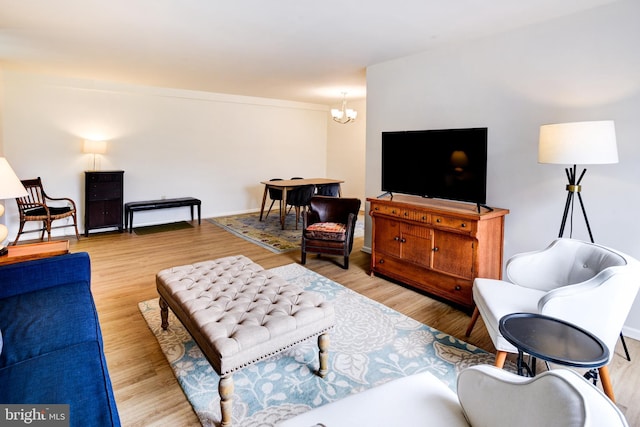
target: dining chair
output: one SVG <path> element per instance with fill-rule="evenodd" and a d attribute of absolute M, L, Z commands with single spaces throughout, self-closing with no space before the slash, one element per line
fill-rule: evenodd
<path fill-rule="evenodd" d="M 282 190 L 280 189 L 269 187 L 268 189 L 268 193 L 271 200 L 271 203 L 267 212 L 265 219 L 269 217 L 268 216 L 273 206 L 276 201 L 282 201 Z M 268 181 L 282 181 L 282 179 L 280 178 L 273 178 Z"/>

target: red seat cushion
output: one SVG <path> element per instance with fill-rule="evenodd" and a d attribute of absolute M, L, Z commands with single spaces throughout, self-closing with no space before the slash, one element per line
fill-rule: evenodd
<path fill-rule="evenodd" d="M 304 234 L 307 239 L 321 240 L 346 241 L 346 228 L 345 224 L 329 222 L 321 222 L 319 223 L 315 223 L 311 225 L 304 230 Z"/>

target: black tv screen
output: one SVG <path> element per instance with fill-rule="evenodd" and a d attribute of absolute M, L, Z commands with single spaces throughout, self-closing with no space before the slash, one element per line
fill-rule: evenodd
<path fill-rule="evenodd" d="M 413 131 L 382 132 L 382 190 L 391 193 L 400 193 L 425 197 L 446 199 L 485 204 L 486 200 L 487 150 L 487 128 L 467 128 L 463 129 L 448 129 Z"/>

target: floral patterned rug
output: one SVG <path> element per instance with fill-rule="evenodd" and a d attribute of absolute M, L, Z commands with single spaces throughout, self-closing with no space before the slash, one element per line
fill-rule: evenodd
<path fill-rule="evenodd" d="M 234 374 L 235 393 L 233 402 L 233 425 L 242 427 L 273 426 L 278 422 L 313 408 L 401 377 L 428 370 L 455 391 L 457 373 L 467 366 L 494 363 L 493 355 L 414 320 L 346 288 L 298 264 L 291 264 L 270 270 L 288 281 L 311 291 L 319 292 L 335 304 L 337 324 L 331 335 L 329 373 L 323 380 L 314 374 L 318 361 L 316 340 L 310 340 L 276 356 L 243 369 Z M 219 379 L 190 336 L 170 311 L 169 328 L 164 332 L 160 326 L 160 312 L 157 299 L 139 303 L 139 307 L 149 327 L 156 337 L 182 388 L 204 427 L 218 425 L 220 421 L 219 395 L 217 389 Z"/>
<path fill-rule="evenodd" d="M 285 228 L 283 231 L 279 220 L 279 211 L 276 210 L 271 212 L 263 221 L 259 221 L 259 213 L 253 213 L 211 218 L 206 220 L 240 237 L 259 245 L 276 253 L 282 253 L 294 250 L 299 250 L 301 242 L 302 222 L 301 218 L 296 231 L 295 226 L 295 213 L 293 211 L 286 216 L 285 223 Z M 360 237 L 364 235 L 364 218 L 361 214 L 357 222 L 354 237 Z"/>

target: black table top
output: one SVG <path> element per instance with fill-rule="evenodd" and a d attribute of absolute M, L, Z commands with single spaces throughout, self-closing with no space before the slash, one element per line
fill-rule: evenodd
<path fill-rule="evenodd" d="M 504 338 L 520 350 L 537 358 L 550 362 L 574 367 L 591 368 L 601 367 L 607 363 L 609 358 L 609 350 L 603 342 L 591 333 L 577 326 L 559 319 L 534 313 L 514 313 L 503 317 L 499 323 L 499 329 Z"/>

